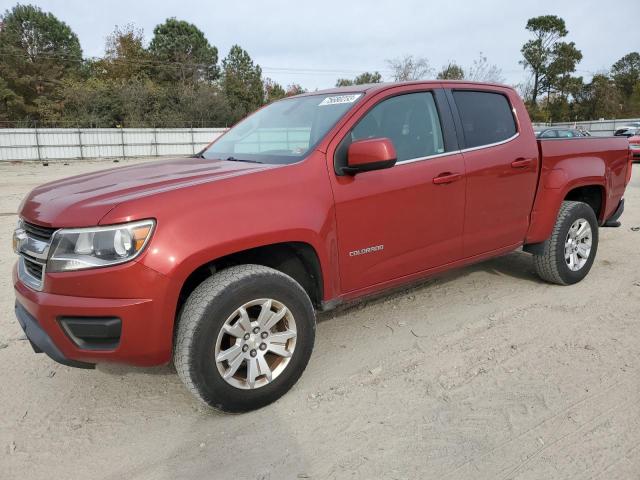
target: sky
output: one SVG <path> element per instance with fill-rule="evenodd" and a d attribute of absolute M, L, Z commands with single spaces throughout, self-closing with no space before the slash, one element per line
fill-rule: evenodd
<path fill-rule="evenodd" d="M 588 79 L 593 74 L 607 69 L 626 53 L 640 50 L 640 34 L 638 30 L 637 13 L 619 5 L 615 7 L 605 0 L 529 0 L 423 1 L 405 0 L 327 0 L 310 2 L 285 0 L 181 1 L 151 0 L 22 0 L 52 13 L 69 25 L 78 35 L 85 56 L 103 56 L 106 38 L 116 25 L 134 24 L 143 28 L 147 42 L 152 38 L 154 26 L 172 16 L 193 23 L 203 31 L 211 44 L 218 48 L 220 60 L 226 55 L 233 44 L 240 44 L 263 69 L 263 75 L 285 85 L 297 83 L 310 90 L 332 87 L 339 77 L 351 78 L 364 71 L 378 70 L 386 81 L 392 79 L 386 60 L 409 55 L 427 58 L 435 72 L 451 60 L 468 67 L 481 53 L 502 70 L 506 83 L 514 85 L 526 81 L 527 75 L 519 63 L 521 47 L 530 37 L 525 27 L 528 18 L 549 13 L 565 19 L 569 32 L 566 41 L 574 41 L 584 55 L 576 73 Z M 0 12 L 11 8 L 16 2 L 0 0 Z"/>

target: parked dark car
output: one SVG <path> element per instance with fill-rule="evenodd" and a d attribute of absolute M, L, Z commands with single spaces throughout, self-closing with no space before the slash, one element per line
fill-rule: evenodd
<path fill-rule="evenodd" d="M 589 132 L 582 130 L 570 128 L 551 128 L 535 129 L 535 133 L 537 138 L 567 138 L 580 137 L 591 136 Z"/>

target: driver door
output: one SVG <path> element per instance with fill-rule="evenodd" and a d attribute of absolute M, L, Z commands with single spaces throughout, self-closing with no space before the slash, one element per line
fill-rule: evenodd
<path fill-rule="evenodd" d="M 361 173 L 354 176 L 342 176 L 334 172 L 332 177 L 338 233 L 339 260 L 342 292 L 347 293 L 379 285 L 458 260 L 462 257 L 462 241 L 465 201 L 464 160 L 447 136 L 442 127 L 441 110 L 449 114 L 448 105 L 437 102 L 434 92 L 429 90 L 404 92 L 396 89 L 369 109 L 346 134 L 335 151 L 335 163 L 346 162 L 346 151 L 350 142 L 366 138 L 390 138 L 398 155 L 396 166 L 388 169 Z"/>

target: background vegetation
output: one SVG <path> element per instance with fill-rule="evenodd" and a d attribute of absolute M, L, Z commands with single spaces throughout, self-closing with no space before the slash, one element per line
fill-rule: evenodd
<path fill-rule="evenodd" d="M 19 4 L 4 13 L 0 26 L 0 126 L 87 126 L 103 127 L 126 126 L 228 126 L 265 103 L 305 91 L 298 84 L 283 86 L 263 76 L 261 69 L 239 45 L 234 45 L 224 58 L 220 59 L 218 50 L 195 25 L 171 17 L 156 27 L 148 44 L 142 31 L 133 25 L 116 28 L 106 41 L 104 57 L 85 59 L 77 36 L 64 22 L 34 6 Z M 518 87 L 534 119 L 541 121 L 567 121 L 640 116 L 640 53 L 631 51 L 612 65 L 609 71 L 597 73 L 588 81 L 574 74 L 583 54 L 573 42 L 565 41 L 568 34 L 564 19 L 548 15 L 530 19 L 526 26 L 532 37 L 522 48 L 522 65 L 530 79 Z M 467 68 L 451 61 L 436 73 L 424 57 L 408 55 L 386 61 L 391 80 L 400 81 L 430 78 L 504 82 L 501 69 L 481 55 Z M 364 72 L 352 79 L 341 78 L 336 81 L 337 86 L 382 82 L 384 77 L 378 72 Z"/>

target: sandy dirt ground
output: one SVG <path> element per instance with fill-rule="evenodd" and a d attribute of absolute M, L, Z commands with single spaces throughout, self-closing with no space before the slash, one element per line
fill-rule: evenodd
<path fill-rule="evenodd" d="M 640 230 L 640 166 L 626 194 L 627 206 L 621 229 L 602 229 L 598 255 L 590 275 L 577 286 L 563 287 L 545 284 L 535 276 L 530 255 L 519 252 L 440 276 L 411 289 L 320 317 L 314 354 L 300 382 L 280 401 L 259 411 L 242 415 L 225 415 L 208 411 L 186 392 L 171 367 L 140 369 L 103 365 L 90 372 L 57 365 L 44 355 L 34 355 L 14 316 L 10 271 L 15 259 L 9 244 L 20 200 L 32 187 L 49 180 L 113 166 L 108 161 L 68 165 L 0 164 L 0 479 L 297 479 L 383 478 L 388 479 L 640 479 Z"/>

